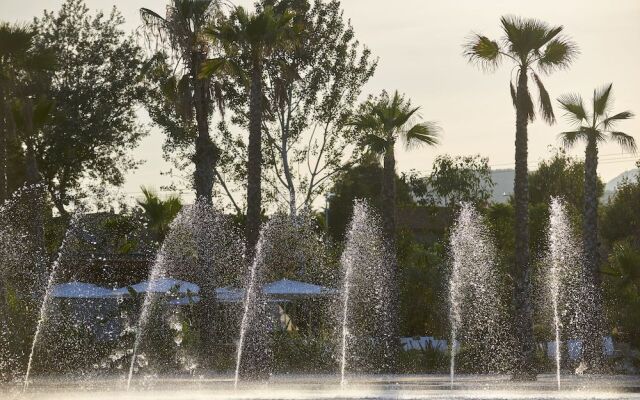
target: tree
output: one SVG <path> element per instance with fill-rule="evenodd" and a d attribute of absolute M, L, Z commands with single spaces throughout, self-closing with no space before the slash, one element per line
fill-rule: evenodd
<path fill-rule="evenodd" d="M 152 233 L 155 239 L 159 244 L 163 241 L 169 230 L 169 226 L 181 209 L 182 205 L 179 196 L 172 195 L 163 200 L 159 198 L 157 194 L 152 190 L 144 187 L 141 187 L 144 198 L 137 201 L 138 205 L 144 210 L 144 214 L 148 224 L 148 228 Z"/>
<path fill-rule="evenodd" d="M 591 114 L 587 112 L 584 106 L 582 98 L 577 94 L 568 94 L 561 96 L 558 100 L 569 122 L 574 126 L 574 130 L 561 133 L 562 141 L 566 147 L 572 147 L 579 141 L 586 142 L 584 174 L 583 240 L 585 256 L 585 275 L 589 277 L 589 285 L 593 290 L 593 306 L 592 315 L 588 315 L 589 335 L 585 344 L 585 358 L 592 368 L 600 368 L 602 360 L 601 342 L 603 309 L 602 304 L 602 280 L 600 274 L 600 265 L 598 231 L 598 205 L 599 201 L 597 169 L 598 161 L 598 144 L 605 141 L 616 141 L 623 149 L 635 152 L 636 144 L 632 136 L 620 131 L 615 130 L 618 122 L 630 119 L 634 116 L 629 110 L 614 114 L 611 113 L 612 103 L 612 83 L 597 90 L 594 89 Z"/>
<path fill-rule="evenodd" d="M 510 81 L 510 88 L 513 104 L 516 110 L 515 169 L 514 193 L 515 211 L 515 221 L 514 306 L 516 317 L 516 334 L 520 339 L 521 346 L 517 355 L 518 361 L 514 371 L 514 378 L 535 379 L 533 368 L 535 345 L 533 337 L 533 312 L 530 300 L 531 293 L 528 222 L 528 148 L 527 125 L 535 119 L 534 104 L 528 88 L 528 78 L 529 72 L 538 89 L 540 112 L 544 120 L 549 123 L 554 123 L 555 119 L 549 95 L 536 71 L 547 73 L 559 69 L 568 67 L 577 53 L 577 48 L 570 40 L 561 35 L 563 26 L 552 27 L 542 21 L 506 16 L 501 18 L 501 25 L 504 35 L 499 42 L 480 34 L 474 34 L 464 46 L 464 54 L 470 62 L 478 64 L 481 68 L 489 70 L 496 69 L 505 58 L 515 63 L 516 83 Z"/>
<path fill-rule="evenodd" d="M 269 169 L 266 180 L 276 196 L 276 202 L 281 201 L 288 205 L 289 213 L 294 217 L 299 208 L 309 208 L 318 195 L 325 191 L 332 178 L 354 160 L 348 149 L 353 148 L 347 124 L 363 85 L 372 77 L 377 63 L 371 60 L 371 53 L 366 47 L 362 48 L 354 37 L 354 32 L 349 22 L 343 21 L 343 14 L 338 0 L 326 1 L 292 0 L 279 3 L 279 8 L 288 7 L 295 11 L 294 23 L 303 27 L 298 33 L 298 46 L 276 49 L 266 62 L 264 87 L 266 103 L 264 125 L 266 139 L 264 156 Z"/>
<path fill-rule="evenodd" d="M 363 199 L 379 210 L 382 205 L 382 183 L 383 171 L 379 164 L 378 159 L 367 153 L 359 164 L 348 168 L 339 174 L 330 189 L 332 195 L 329 200 L 329 210 L 328 232 L 334 241 L 342 241 L 348 224 L 351 219 L 354 200 Z M 413 205 L 413 199 L 409 187 L 405 181 L 396 176 L 396 200 L 398 205 Z"/>
<path fill-rule="evenodd" d="M 548 159 L 541 162 L 535 171 L 530 172 L 529 177 L 530 199 L 530 204 L 544 203 L 547 206 L 551 197 L 562 197 L 566 203 L 574 210 L 581 210 L 584 203 L 584 162 L 569 156 L 563 150 L 559 150 Z M 598 178 L 596 193 L 598 199 L 604 194 L 604 183 Z"/>
<path fill-rule="evenodd" d="M 261 221 L 262 206 L 261 187 L 262 165 L 262 129 L 264 108 L 263 100 L 264 94 L 263 85 L 265 61 L 277 49 L 295 45 L 296 30 L 292 23 L 294 14 L 286 10 L 279 12 L 271 6 L 266 6 L 261 10 L 253 14 L 240 7 L 235 8 L 229 18 L 207 28 L 204 33 L 214 43 L 219 43 L 226 51 L 222 57 L 210 59 L 203 63 L 200 76 L 206 77 L 221 73 L 228 73 L 250 83 L 249 98 L 249 128 L 247 176 L 246 250 L 251 260 L 258 240 Z M 248 73 L 241 68 L 243 57 L 248 63 Z"/>
<path fill-rule="evenodd" d="M 195 145 L 192 160 L 195 166 L 193 181 L 197 199 L 203 198 L 207 203 L 211 203 L 215 172 L 219 157 L 219 150 L 211 138 L 209 131 L 210 116 L 216 101 L 222 112 L 222 96 L 219 85 L 207 78 L 200 76 L 199 73 L 206 59 L 211 56 L 212 48 L 203 38 L 204 28 L 220 15 L 219 0 L 170 0 L 165 17 L 147 8 L 142 8 L 140 12 L 147 38 L 155 40 L 156 48 L 161 52 L 157 57 L 161 65 L 170 61 L 176 63 L 175 67 L 168 70 L 177 71 L 154 76 L 163 80 L 154 84 L 160 85 L 154 95 L 162 97 L 151 97 L 147 103 L 151 116 L 155 122 L 163 128 L 171 139 L 183 146 L 187 143 Z M 172 105 L 179 110 L 177 123 L 174 115 L 165 116 L 162 112 Z M 191 129 L 191 122 L 195 111 L 195 129 Z"/>
<path fill-rule="evenodd" d="M 86 178 L 100 179 L 102 183 L 121 185 L 125 179 L 123 170 L 135 167 L 135 163 L 127 154 L 144 133 L 144 129 L 136 123 L 135 107 L 144 92 L 138 82 L 142 61 L 139 47 L 119 27 L 124 21 L 120 14 L 114 9 L 107 19 L 101 12 L 91 17 L 88 9 L 81 0 L 67 0 L 57 14 L 45 11 L 43 17 L 34 19 L 33 29 L 38 33 L 34 38 L 36 48 L 53 52 L 56 61 L 40 91 L 55 102 L 52 119 L 35 145 L 37 157 L 46 188 L 60 214 L 67 215 L 66 206 L 73 201 L 78 201 L 86 195 L 81 181 Z"/>
<path fill-rule="evenodd" d="M 36 47 L 34 41 L 36 33 L 33 29 L 1 23 L 0 28 L 0 202 L 4 201 L 18 187 L 24 183 L 24 177 L 21 140 L 17 136 L 14 112 L 15 107 L 22 108 L 17 102 L 32 104 L 31 98 L 38 92 L 37 88 L 43 81 L 42 76 L 54 67 L 55 61 L 50 50 Z M 34 156 L 33 142 L 31 142 L 31 155 Z"/>
<path fill-rule="evenodd" d="M 447 155 L 437 156 L 434 162 L 432 171 L 428 179 L 428 184 L 437 197 L 437 201 L 443 202 L 445 206 L 449 207 L 456 206 L 463 202 L 472 202 L 477 206 L 482 205 L 486 205 L 491 196 L 494 184 L 491 178 L 491 172 L 488 162 L 488 158 L 483 158 L 478 155 L 474 156 L 464 156 L 452 157 Z"/>
<path fill-rule="evenodd" d="M 384 223 L 384 230 L 388 241 L 391 245 L 391 249 L 395 249 L 396 227 L 396 198 L 395 145 L 398 140 L 404 141 L 407 150 L 422 145 L 435 146 L 438 142 L 438 133 L 440 129 L 434 122 L 423 122 L 414 124 L 410 121 L 414 118 L 419 118 L 420 107 L 413 107 L 410 101 L 396 91 L 391 98 L 385 91 L 378 99 L 370 99 L 365 102 L 350 124 L 363 136 L 363 145 L 373 152 L 383 157 L 382 204 L 382 215 Z"/>

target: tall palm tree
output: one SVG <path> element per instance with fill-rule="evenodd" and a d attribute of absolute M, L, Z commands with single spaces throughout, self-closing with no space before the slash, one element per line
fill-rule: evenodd
<path fill-rule="evenodd" d="M 152 190 L 145 187 L 141 187 L 144 198 L 137 201 L 138 204 L 144 211 L 145 216 L 149 224 L 149 228 L 157 242 L 162 242 L 169 230 L 170 224 L 182 208 L 180 197 L 176 195 L 172 195 L 163 200 Z"/>
<path fill-rule="evenodd" d="M 438 135 L 440 128 L 433 122 L 412 123 L 413 119 L 419 117 L 420 107 L 413 107 L 410 101 L 396 91 L 391 98 L 385 91 L 379 99 L 365 103 L 362 111 L 357 114 L 350 123 L 354 129 L 364 134 L 363 143 L 370 151 L 383 157 L 382 206 L 382 211 L 385 233 L 389 241 L 395 245 L 396 233 L 396 193 L 395 184 L 396 174 L 395 145 L 398 140 L 402 140 L 408 149 L 422 145 L 435 146 L 438 142 Z"/>
<path fill-rule="evenodd" d="M 464 46 L 464 54 L 471 63 L 478 64 L 482 69 L 491 70 L 495 69 L 505 60 L 510 60 L 514 65 L 515 78 L 510 81 L 510 90 L 516 113 L 515 164 L 514 198 L 515 206 L 515 253 L 513 274 L 515 283 L 514 292 L 514 311 L 516 315 L 516 332 L 520 345 L 517 356 L 518 360 L 514 366 L 514 379 L 535 379 L 534 368 L 535 343 L 533 336 L 533 312 L 530 299 L 531 294 L 528 215 L 528 123 L 533 121 L 536 115 L 533 100 L 529 91 L 529 74 L 537 87 L 539 94 L 539 110 L 544 120 L 550 124 L 556 122 L 550 97 L 537 72 L 549 73 L 555 70 L 568 67 L 577 54 L 577 48 L 574 43 L 562 35 L 563 26 L 551 26 L 542 21 L 505 16 L 500 19 L 503 36 L 498 42 L 483 35 L 474 34 Z"/>
<path fill-rule="evenodd" d="M 214 180 L 214 169 L 219 159 L 219 152 L 209 133 L 209 121 L 215 98 L 221 94 L 212 87 L 210 80 L 197 75 L 203 63 L 209 57 L 211 47 L 202 37 L 203 28 L 219 15 L 221 0 L 171 0 L 168 6 L 164 17 L 147 8 L 141 8 L 140 13 L 147 36 L 156 39 L 156 43 L 166 52 L 177 59 L 178 65 L 182 66 L 180 82 L 182 106 L 187 108 L 186 115 L 190 116 L 194 108 L 197 130 L 197 135 L 195 139 L 195 153 L 193 159 L 195 165 L 194 182 L 197 199 L 203 199 L 208 203 L 212 203 L 212 191 Z"/>
<path fill-rule="evenodd" d="M 385 91 L 377 100 L 370 100 L 363 105 L 362 109 L 353 119 L 350 124 L 356 130 L 364 135 L 362 144 L 367 147 L 373 153 L 383 157 L 382 202 L 383 229 L 386 237 L 387 249 L 390 259 L 390 277 L 389 287 L 391 302 L 392 318 L 397 314 L 399 299 L 397 274 L 398 270 L 396 255 L 396 192 L 395 145 L 398 140 L 403 141 L 408 149 L 423 145 L 433 146 L 438 143 L 438 133 L 441 129 L 433 122 L 425 122 L 413 123 L 413 120 L 419 118 L 420 107 L 414 107 L 409 100 L 395 91 L 391 98 Z M 381 364 L 393 368 L 395 364 L 397 332 L 394 332 L 393 337 L 389 338 L 390 342 L 384 345 L 391 350 L 391 358 Z M 392 326 L 397 326 L 398 321 L 391 321 Z"/>
<path fill-rule="evenodd" d="M 251 259 L 258 240 L 262 208 L 261 199 L 262 140 L 263 96 L 263 71 L 266 60 L 276 49 L 294 45 L 297 31 L 292 23 L 294 14 L 287 10 L 278 13 L 272 6 L 266 6 L 258 13 L 249 13 L 242 7 L 237 7 L 226 21 L 209 26 L 204 33 L 212 42 L 221 44 L 225 50 L 225 56 L 211 59 L 205 62 L 201 71 L 201 76 L 209 76 L 220 73 L 231 74 L 250 84 L 249 97 L 249 129 L 247 177 L 246 245 L 248 258 Z M 248 63 L 248 73 L 242 66 L 244 60 Z"/>
<path fill-rule="evenodd" d="M 636 143 L 633 137 L 623 132 L 616 130 L 616 123 L 633 118 L 633 114 L 630 110 L 612 114 L 612 83 L 593 91 L 592 108 L 589 114 L 580 95 L 576 94 L 566 94 L 560 97 L 558 101 L 568 120 L 573 126 L 573 130 L 560 133 L 561 139 L 566 147 L 572 147 L 578 142 L 584 142 L 586 146 L 585 152 L 583 228 L 583 240 L 585 255 L 585 274 L 589 279 L 588 285 L 593 291 L 591 302 L 594 308 L 588 316 L 587 324 L 590 328 L 585 334 L 585 353 L 586 361 L 594 368 L 599 368 L 601 360 L 602 312 L 602 290 L 601 285 L 598 230 L 598 180 L 597 176 L 598 156 L 598 144 L 607 141 L 616 142 L 623 150 L 636 152 Z"/>

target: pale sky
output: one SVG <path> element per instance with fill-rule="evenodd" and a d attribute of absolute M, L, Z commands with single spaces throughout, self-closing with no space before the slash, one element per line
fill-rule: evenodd
<path fill-rule="evenodd" d="M 351 19 L 358 40 L 369 47 L 379 59 L 379 65 L 375 75 L 364 90 L 364 94 L 396 89 L 407 94 L 417 106 L 421 104 L 423 119 L 437 121 L 443 129 L 440 147 L 410 151 L 398 150 L 398 169 L 403 172 L 412 169 L 428 172 L 436 155 L 446 153 L 454 155 L 480 154 L 489 158 L 493 168 L 513 168 L 515 119 L 508 88 L 511 67 L 506 64 L 495 73 L 485 73 L 468 64 L 461 54 L 464 40 L 472 31 L 499 38 L 499 17 L 507 14 L 537 18 L 554 25 L 564 25 L 566 33 L 578 44 L 581 53 L 571 68 L 542 78 L 553 100 L 565 92 L 578 92 L 585 98 L 590 97 L 594 88 L 610 82 L 614 83 L 615 111 L 631 110 L 640 115 L 640 0 L 617 0 L 603 1 L 581 0 L 466 0 L 444 1 L 408 0 L 342 0 L 345 17 Z M 135 157 L 147 162 L 136 171 L 129 174 L 122 192 L 130 196 L 138 196 L 140 185 L 160 186 L 168 182 L 160 173 L 170 167 L 162 161 L 161 146 L 163 138 L 159 130 L 151 127 L 151 133 L 135 151 Z M 550 127 L 538 120 L 529 127 L 529 159 L 531 168 L 550 154 L 549 146 L 558 146 L 557 134 L 568 127 L 557 108 L 558 123 Z M 42 9 L 57 9 L 62 0 L 0 0 L 0 19 L 11 22 L 25 22 L 42 13 Z M 115 4 L 126 18 L 128 30 L 139 26 L 139 8 L 144 6 L 163 13 L 166 1 L 150 0 L 85 0 L 89 8 L 109 10 Z M 638 155 L 623 154 L 614 144 L 601 146 L 600 176 L 606 181 L 633 167 Z M 619 130 L 632 134 L 640 141 L 640 117 L 619 125 Z M 250 5 L 253 0 L 235 0 L 236 5 Z M 584 147 L 580 146 L 572 154 L 581 155 Z"/>

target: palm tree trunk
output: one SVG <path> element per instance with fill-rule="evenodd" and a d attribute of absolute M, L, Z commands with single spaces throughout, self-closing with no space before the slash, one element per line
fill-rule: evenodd
<path fill-rule="evenodd" d="M 262 66 L 260 62 L 256 61 L 253 65 L 250 91 L 249 128 L 248 159 L 247 174 L 248 174 L 247 195 L 246 238 L 246 245 L 247 259 L 252 260 L 258 239 L 261 222 L 261 178 L 262 156 L 261 144 L 262 118 Z"/>
<path fill-rule="evenodd" d="M 602 313 L 601 278 L 599 271 L 599 257 L 598 228 L 597 224 L 598 214 L 597 179 L 598 150 L 595 138 L 589 138 L 585 154 L 585 166 L 583 240 L 585 254 L 584 275 L 587 281 L 583 284 L 587 291 L 586 301 L 592 304 L 587 304 L 586 325 L 583 329 L 584 355 L 586 361 L 592 369 L 600 369 L 602 361 L 602 336 L 603 332 Z"/>
<path fill-rule="evenodd" d="M 519 72 L 516 105 L 515 173 L 514 191 L 515 213 L 515 260 L 513 272 L 514 282 L 514 291 L 513 295 L 514 307 L 515 332 L 518 339 L 517 357 L 513 375 L 514 379 L 535 379 L 534 363 L 535 345 L 533 334 L 533 312 L 531 302 L 531 287 L 529 257 L 529 241 L 528 206 L 529 201 L 528 184 L 528 139 L 527 135 L 528 119 L 527 107 L 529 100 L 527 81 L 527 71 L 524 69 Z"/>
<path fill-rule="evenodd" d="M 212 191 L 214 179 L 214 170 L 217 160 L 217 150 L 209 134 L 209 105 L 210 101 L 209 82 L 207 79 L 201 79 L 197 78 L 198 72 L 204 57 L 201 53 L 197 52 L 193 54 L 193 64 L 192 75 L 194 78 L 194 99 L 195 113 L 198 133 L 195 143 L 195 150 L 194 161 L 195 165 L 194 180 L 194 184 L 196 192 L 196 197 L 205 201 L 210 204 L 212 203 Z"/>
<path fill-rule="evenodd" d="M 382 372 L 393 372 L 397 365 L 399 350 L 398 330 L 399 322 L 398 318 L 399 306 L 399 300 L 398 269 L 396 242 L 397 238 L 396 229 L 396 184 L 394 142 L 387 147 L 384 156 L 382 191 L 382 203 L 383 225 L 384 233 L 386 238 L 388 259 L 388 280 L 389 302 L 387 312 L 389 316 L 389 326 L 381 330 L 382 334 L 388 336 L 382 338 L 383 350 L 380 354 L 385 358 L 379 365 L 383 366 Z"/>

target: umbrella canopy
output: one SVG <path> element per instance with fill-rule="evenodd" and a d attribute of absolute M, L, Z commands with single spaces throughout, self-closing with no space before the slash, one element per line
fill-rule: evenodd
<path fill-rule="evenodd" d="M 117 291 L 89 283 L 77 282 L 67 282 L 69 283 L 64 283 L 53 286 L 51 294 L 53 298 L 77 298 L 90 299 L 113 298 Z"/>
<path fill-rule="evenodd" d="M 150 281 L 145 281 L 129 286 L 138 293 L 169 293 L 175 288 L 178 294 L 185 295 L 188 293 L 199 293 L 199 286 L 193 283 L 185 281 L 169 278 L 160 278 Z M 117 290 L 123 294 L 128 293 L 127 287 L 126 287 Z"/>
<path fill-rule="evenodd" d="M 269 297 L 274 298 L 307 298 L 332 296 L 338 293 L 337 289 L 328 288 L 323 286 L 297 281 L 285 279 L 284 279 L 266 284 L 263 288 L 264 293 Z"/>
<path fill-rule="evenodd" d="M 244 289 L 239 289 L 228 287 L 216 288 L 216 300 L 220 302 L 225 302 L 230 303 L 235 302 L 239 302 L 243 301 L 244 297 Z"/>

